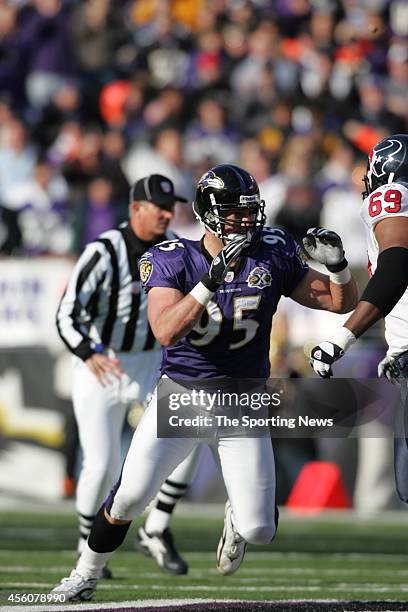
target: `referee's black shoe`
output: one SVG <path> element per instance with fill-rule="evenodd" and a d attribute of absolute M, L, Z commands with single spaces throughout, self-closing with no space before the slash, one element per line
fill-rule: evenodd
<path fill-rule="evenodd" d="M 175 547 L 173 537 L 170 528 L 166 528 L 163 532 L 148 534 L 143 526 L 138 529 L 135 539 L 135 549 L 142 553 L 153 558 L 161 569 L 166 572 L 175 575 L 188 574 L 188 565 L 184 559 L 180 556 Z"/>
<path fill-rule="evenodd" d="M 101 578 L 104 579 L 109 579 L 107 580 L 113 579 L 113 575 L 111 570 L 106 563 L 105 565 L 102 569 Z"/>

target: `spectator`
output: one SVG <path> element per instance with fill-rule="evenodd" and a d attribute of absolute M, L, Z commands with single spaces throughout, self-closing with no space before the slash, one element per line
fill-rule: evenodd
<path fill-rule="evenodd" d="M 302 244 L 302 239 L 306 234 L 308 229 L 319 225 L 320 204 L 317 198 L 315 191 L 310 183 L 301 183 L 292 185 L 288 188 L 286 197 L 282 207 L 276 216 L 275 223 L 284 228 L 292 235 L 299 244 Z"/>
<path fill-rule="evenodd" d="M 79 3 L 73 11 L 71 23 L 71 34 L 75 58 L 78 64 L 80 80 L 84 98 L 84 107 L 87 111 L 89 120 L 94 121 L 99 118 L 98 100 L 100 91 L 103 85 L 117 77 L 120 72 L 120 49 L 130 42 L 130 35 L 127 31 L 125 24 L 119 13 L 113 9 L 110 0 L 86 0 L 86 2 Z"/>
<path fill-rule="evenodd" d="M 100 156 L 100 169 L 103 176 L 110 180 L 112 187 L 112 196 L 114 201 L 122 208 L 127 209 L 130 185 L 122 169 L 121 162 L 126 150 L 124 138 L 120 131 L 112 130 L 108 130 L 102 137 Z"/>
<path fill-rule="evenodd" d="M 146 144 L 136 145 L 131 149 L 125 161 L 124 166 L 127 177 L 131 183 L 132 183 L 149 173 L 145 171 L 154 169 L 154 172 L 167 176 L 174 182 L 176 191 L 192 196 L 192 184 L 190 172 L 186 169 L 183 170 L 182 159 L 183 161 L 182 139 L 179 132 L 175 129 L 170 127 L 162 127 L 154 136 L 152 146 Z"/>
<path fill-rule="evenodd" d="M 57 90 L 63 85 L 70 83 L 76 75 L 76 70 L 69 28 L 69 8 L 60 0 L 33 0 L 33 5 L 20 26 L 20 43 L 28 64 L 28 73 L 26 81 L 26 92 L 31 107 L 36 111 L 40 110 L 48 104 Z"/>
<path fill-rule="evenodd" d="M 113 187 L 111 182 L 102 176 L 98 176 L 89 182 L 84 200 L 79 203 L 76 211 L 74 249 L 76 253 L 81 252 L 86 244 L 94 240 L 102 233 L 126 220 L 125 212 L 116 205 L 113 199 Z"/>
<path fill-rule="evenodd" d="M 18 224 L 22 243 L 18 244 L 19 252 L 24 255 L 38 255 L 51 253 L 61 255 L 69 254 L 72 244 L 72 232 L 69 215 L 68 196 L 68 187 L 64 178 L 45 161 L 40 159 L 36 163 L 33 176 L 24 182 L 16 183 L 8 190 L 8 202 L 10 206 L 18 215 Z"/>
<path fill-rule="evenodd" d="M 206 159 L 212 159 L 219 163 L 224 163 L 235 160 L 238 154 L 238 131 L 235 125 L 229 122 L 227 118 L 226 109 L 216 100 L 212 98 L 205 98 L 198 103 L 196 120 L 191 125 L 186 133 L 185 156 L 192 166 L 201 163 Z"/>

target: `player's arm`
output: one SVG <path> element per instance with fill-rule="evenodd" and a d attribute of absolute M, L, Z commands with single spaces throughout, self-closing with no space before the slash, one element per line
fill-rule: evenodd
<path fill-rule="evenodd" d="M 199 321 L 205 309 L 205 305 L 201 304 L 190 294 L 184 296 L 179 290 L 167 287 L 153 287 L 149 290 L 148 297 L 148 317 L 151 328 L 157 340 L 164 346 L 169 346 L 174 344 L 179 340 L 188 334 Z"/>
<path fill-rule="evenodd" d="M 327 267 L 329 274 L 325 275 L 311 268 L 289 296 L 299 303 L 310 308 L 325 310 L 336 313 L 348 313 L 357 305 L 358 293 L 357 286 L 350 273 L 340 237 L 334 232 L 321 228 L 314 228 L 309 231 L 303 242 L 306 250 L 311 258 Z"/>
<path fill-rule="evenodd" d="M 293 292 L 290 297 L 302 305 L 310 308 L 324 310 L 340 314 L 349 312 L 357 305 L 358 293 L 356 284 L 352 276 L 348 281 L 343 284 L 332 281 L 329 276 L 323 274 L 310 268 L 306 275 Z"/>
<path fill-rule="evenodd" d="M 182 292 L 175 288 L 159 286 L 150 287 L 148 295 L 148 318 L 153 332 L 158 341 L 165 346 L 173 345 L 188 334 L 199 321 L 206 307 L 224 280 L 226 274 L 247 244 L 246 237 L 239 236 L 235 239 L 230 241 L 214 259 L 208 273 L 204 275 L 200 282 L 193 288 L 189 294 L 184 296 Z"/>
<path fill-rule="evenodd" d="M 376 271 L 367 285 L 355 310 L 343 326 L 334 337 L 313 348 L 311 354 L 311 364 L 315 371 L 322 377 L 330 377 L 332 373 L 331 365 L 341 357 L 344 353 L 356 340 L 360 336 L 376 322 L 387 315 L 399 301 L 408 286 L 408 217 L 387 217 L 378 222 L 374 229 L 374 233 L 379 249 Z"/>
<path fill-rule="evenodd" d="M 399 301 L 408 286 L 408 218 L 404 217 L 392 218 L 388 217 L 378 222 L 376 226 L 374 232 L 379 248 L 379 255 L 376 270 L 365 289 L 355 310 L 346 322 L 344 326 L 348 329 L 358 338 L 377 321 L 387 315 Z"/>
<path fill-rule="evenodd" d="M 93 243 L 87 247 L 75 265 L 60 303 L 56 315 L 56 322 L 58 333 L 70 352 L 84 361 L 91 371 L 103 385 L 110 383 L 109 374 L 120 377 L 122 373 L 117 358 L 107 356 L 102 353 L 103 347 L 95 345 L 90 338 L 83 330 L 81 324 L 88 306 L 97 292 L 107 272 L 107 261 L 102 251 Z"/>

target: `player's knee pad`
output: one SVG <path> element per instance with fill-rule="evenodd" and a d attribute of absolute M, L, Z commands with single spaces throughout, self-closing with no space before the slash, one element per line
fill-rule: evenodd
<path fill-rule="evenodd" d="M 240 534 L 246 541 L 250 543 L 259 545 L 268 544 L 272 541 L 275 536 L 276 532 L 276 525 L 265 525 L 263 526 L 257 526 L 251 529 L 248 529 L 243 532 L 240 532 Z"/>

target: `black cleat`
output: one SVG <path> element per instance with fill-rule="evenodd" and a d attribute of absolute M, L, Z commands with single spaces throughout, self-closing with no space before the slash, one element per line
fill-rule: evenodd
<path fill-rule="evenodd" d="M 145 531 L 144 527 L 140 527 L 137 532 L 135 539 L 135 548 L 142 553 L 153 558 L 161 569 L 166 572 L 175 575 L 188 574 L 188 565 L 176 550 L 170 528 L 166 528 L 162 533 L 157 533 L 149 534 Z"/>
<path fill-rule="evenodd" d="M 111 570 L 108 566 L 107 563 L 102 569 L 101 577 L 102 579 L 106 579 L 108 580 L 113 579 L 113 575 Z"/>

